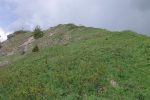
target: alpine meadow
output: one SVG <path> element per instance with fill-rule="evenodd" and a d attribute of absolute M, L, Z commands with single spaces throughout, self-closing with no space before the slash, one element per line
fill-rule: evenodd
<path fill-rule="evenodd" d="M 150 37 L 148 36 L 139 34 L 135 32 L 129 31 L 109 31 L 105 29 L 95 28 L 82 26 L 78 26 L 73 24 L 61 24 L 43 31 L 39 26 L 33 31 L 19 30 L 8 36 L 8 40 L 1 43 L 0 70 L 0 99 L 3 100 L 149 100 L 150 98 Z"/>

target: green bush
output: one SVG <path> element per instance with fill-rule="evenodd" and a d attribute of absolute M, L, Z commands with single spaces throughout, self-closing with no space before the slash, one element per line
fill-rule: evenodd
<path fill-rule="evenodd" d="M 43 37 L 43 32 L 40 27 L 41 26 L 36 26 L 33 33 L 34 38 L 37 39 Z"/>
<path fill-rule="evenodd" d="M 32 52 L 38 52 L 39 50 L 39 49 L 38 45 L 34 45 L 36 46 L 32 49 Z"/>

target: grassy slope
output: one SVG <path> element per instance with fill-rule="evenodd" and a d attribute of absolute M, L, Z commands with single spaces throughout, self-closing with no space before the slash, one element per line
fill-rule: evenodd
<path fill-rule="evenodd" d="M 148 100 L 150 97 L 150 75 L 149 77 L 150 69 L 150 38 L 145 36 L 140 35 L 130 32 L 110 32 L 105 30 L 99 29 L 80 27 L 69 25 L 64 25 L 52 30 L 55 34 L 50 38 L 54 41 L 54 44 L 48 47 L 43 49 L 38 53 L 32 53 L 8 66 L 8 67 L 0 69 L 0 99 L 17 99 L 21 100 L 26 99 L 34 99 L 71 100 L 122 100 Z M 112 80 L 116 81 L 118 85 L 117 87 L 113 87 L 110 83 L 111 79 Z M 67 36 L 67 42 L 64 42 L 64 40 Z"/>

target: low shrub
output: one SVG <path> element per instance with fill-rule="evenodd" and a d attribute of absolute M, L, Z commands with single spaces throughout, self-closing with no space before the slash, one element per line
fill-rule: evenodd
<path fill-rule="evenodd" d="M 38 52 L 39 50 L 38 44 L 37 46 L 36 44 L 32 50 L 32 52 Z"/>

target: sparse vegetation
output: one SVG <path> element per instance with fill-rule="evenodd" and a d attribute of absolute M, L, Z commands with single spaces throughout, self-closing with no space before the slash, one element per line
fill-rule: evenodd
<path fill-rule="evenodd" d="M 39 44 L 44 44 L 45 39 L 50 40 L 57 41 L 42 49 L 37 53 L 31 53 L 26 55 L 22 59 L 19 55 L 17 60 L 4 68 L 0 69 L 0 99 L 3 100 L 13 99 L 20 100 L 34 100 L 38 99 L 51 100 L 149 100 L 150 96 L 150 75 L 149 77 L 150 69 L 150 59 L 149 61 L 150 53 L 150 37 L 130 32 L 111 32 L 103 29 L 80 27 L 72 29 L 66 25 L 63 25 L 48 31 L 45 35 L 49 36 L 49 32 L 55 34 L 50 37 L 43 37 L 43 39 Z M 65 39 L 68 34 L 70 38 L 68 41 L 68 44 L 65 46 L 58 41 Z M 39 39 L 34 42 L 38 43 Z"/>
<path fill-rule="evenodd" d="M 7 38 L 10 39 L 16 35 L 26 33 L 31 32 L 26 30 L 20 29 L 22 30 L 18 30 L 11 34 L 7 35 Z"/>
<path fill-rule="evenodd" d="M 2 47 L 2 43 L 0 41 L 0 50 Z"/>
<path fill-rule="evenodd" d="M 29 32 L 29 31 L 21 29 L 22 30 L 18 30 L 13 33 L 14 35 L 21 34 Z"/>

